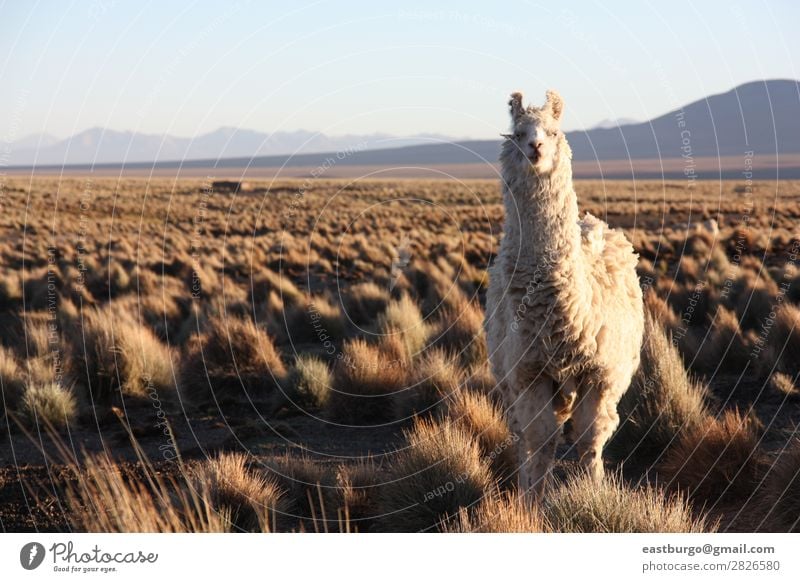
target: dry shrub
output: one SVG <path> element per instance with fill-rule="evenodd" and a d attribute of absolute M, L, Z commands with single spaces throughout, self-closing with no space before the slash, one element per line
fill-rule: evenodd
<path fill-rule="evenodd" d="M 338 305 L 334 305 L 325 297 L 313 297 L 304 302 L 294 305 L 285 311 L 286 324 L 282 335 L 287 336 L 283 339 L 290 343 L 318 343 L 322 344 L 328 341 L 336 342 L 343 338 L 345 330 L 345 325 L 341 310 Z"/>
<path fill-rule="evenodd" d="M 752 514 L 758 517 L 758 523 L 754 531 L 789 532 L 800 533 L 800 439 L 792 439 L 781 451 L 773 463 L 766 471 L 763 486 L 756 499 L 756 506 Z"/>
<path fill-rule="evenodd" d="M 435 411 L 438 405 L 457 392 L 463 380 L 463 374 L 456 360 L 440 350 L 433 349 L 427 352 L 414 366 L 414 370 L 408 387 L 396 395 L 396 418 L 404 419 L 417 414 Z"/>
<path fill-rule="evenodd" d="M 276 272 L 266 268 L 263 268 L 253 275 L 252 285 L 254 300 L 257 301 L 262 297 L 267 297 L 271 292 L 275 292 L 276 296 L 286 305 L 288 306 L 301 304 L 304 300 L 304 295 L 285 274 Z"/>
<path fill-rule="evenodd" d="M 337 472 L 337 480 L 341 501 L 337 514 L 339 521 L 339 531 L 356 532 L 369 530 L 373 525 L 377 510 L 375 500 L 376 492 L 379 486 L 377 480 L 378 472 L 371 459 L 363 458 L 350 465 L 341 465 Z"/>
<path fill-rule="evenodd" d="M 468 301 L 464 300 L 457 309 L 450 308 L 443 311 L 439 324 L 433 335 L 432 345 L 446 350 L 458 356 L 465 367 L 469 369 L 480 366 L 488 360 L 488 350 L 485 337 L 484 326 L 484 314 L 480 306 Z"/>
<path fill-rule="evenodd" d="M 769 382 L 769 387 L 782 397 L 795 397 L 800 396 L 795 380 L 790 375 L 779 372 L 776 372 L 770 375 Z"/>
<path fill-rule="evenodd" d="M 740 373 L 749 360 L 750 350 L 735 313 L 720 305 L 713 321 L 711 330 L 699 349 L 695 364 L 698 369 L 709 372 L 718 371 L 732 373 Z"/>
<path fill-rule="evenodd" d="M 421 352 L 425 346 L 430 331 L 427 326 L 418 307 L 411 297 L 404 294 L 400 299 L 391 301 L 386 310 L 379 318 L 379 329 L 382 334 L 399 337 L 402 341 L 406 356 L 411 359 Z"/>
<path fill-rule="evenodd" d="M 224 403 L 250 399 L 266 403 L 272 412 L 286 402 L 282 386 L 286 379 L 287 371 L 269 335 L 249 319 L 232 318 L 224 319 L 215 317 L 210 320 L 204 333 L 191 339 L 181 367 L 180 382 L 182 393 L 197 404 Z"/>
<path fill-rule="evenodd" d="M 25 388 L 25 376 L 13 353 L 0 344 L 0 389 L 2 389 L 2 398 L 0 398 L 0 416 L 4 413 L 6 409 L 13 410 L 18 406 Z"/>
<path fill-rule="evenodd" d="M 653 316 L 646 311 L 644 337 L 641 355 L 641 363 L 630 388 L 624 395 L 619 405 L 620 425 L 609 443 L 609 451 L 617 458 L 641 467 L 647 467 L 657 460 L 684 430 L 692 430 L 704 423 L 708 416 L 705 401 L 705 389 L 688 377 L 680 354 Z"/>
<path fill-rule="evenodd" d="M 571 475 L 547 500 L 544 512 L 553 530 L 565 533 L 699 533 L 713 531 L 717 526 L 707 524 L 705 517 L 694 517 L 691 508 L 679 494 L 665 496 L 662 491 L 651 487 L 632 489 L 625 486 L 617 476 L 609 475 L 598 485 L 587 474 Z"/>
<path fill-rule="evenodd" d="M 462 390 L 455 393 L 453 397 L 448 401 L 448 415 L 454 423 L 473 435 L 479 444 L 483 458 L 489 462 L 493 474 L 499 482 L 507 482 L 515 474 L 518 463 L 516 444 L 518 437 L 511 432 L 498 406 L 494 403 L 484 394 Z"/>
<path fill-rule="evenodd" d="M 4 270 L 0 276 L 0 310 L 12 309 L 22 299 L 22 286 L 18 270 Z"/>
<path fill-rule="evenodd" d="M 228 532 L 231 521 L 228 515 L 217 512 L 204 499 L 204 491 L 197 492 L 194 488 L 188 486 L 182 475 L 174 478 L 165 476 L 146 463 L 139 465 L 144 477 L 118 464 L 105 455 L 86 458 L 83 469 L 75 464 L 69 466 L 73 477 L 66 483 L 66 497 L 69 508 L 68 516 L 73 527 L 80 531 L 99 533 L 163 533 Z"/>
<path fill-rule="evenodd" d="M 334 372 L 333 388 L 327 402 L 326 411 L 329 418 L 336 422 L 347 424 L 367 424 L 388 422 L 394 419 L 395 412 L 394 395 L 405 386 L 407 372 L 405 363 L 377 346 L 371 345 L 361 339 L 356 339 L 345 344 L 341 359 L 337 362 Z"/>
<path fill-rule="evenodd" d="M 332 388 L 332 376 L 327 364 L 315 356 L 303 354 L 298 357 L 289 375 L 289 386 L 292 392 L 292 398 L 296 404 L 304 408 L 321 408 L 325 406 Z"/>
<path fill-rule="evenodd" d="M 514 492 L 504 492 L 485 497 L 478 505 L 471 509 L 461 508 L 457 517 L 442 525 L 442 530 L 446 533 L 541 533 L 549 531 L 546 521 L 538 507 L 522 495 Z"/>
<path fill-rule="evenodd" d="M 286 493 L 286 513 L 279 517 L 278 526 L 285 530 L 325 532 L 337 529 L 340 517 L 345 505 L 344 490 L 339 482 L 335 467 L 316 462 L 306 457 L 295 457 L 288 455 L 270 460 L 265 463 L 270 475 Z"/>
<path fill-rule="evenodd" d="M 195 469 L 193 479 L 197 491 L 202 492 L 205 502 L 222 515 L 229 519 L 233 529 L 238 531 L 259 532 L 275 531 L 278 513 L 285 513 L 287 503 L 283 500 L 283 493 L 274 481 L 259 474 L 249 467 L 247 455 L 240 453 L 225 453 L 204 462 Z"/>
<path fill-rule="evenodd" d="M 761 328 L 759 338 L 756 342 L 756 348 L 763 348 L 766 343 L 765 351 L 759 358 L 762 374 L 765 376 L 773 371 L 778 371 L 794 376 L 800 373 L 800 308 L 784 303 L 773 312 L 774 318 L 765 320 L 765 326 Z"/>
<path fill-rule="evenodd" d="M 20 409 L 25 419 L 31 426 L 42 427 L 51 426 L 56 429 L 62 429 L 74 424 L 77 413 L 77 400 L 71 389 L 67 388 L 56 382 L 37 383 L 27 384 L 23 394 Z"/>
<path fill-rule="evenodd" d="M 760 480 L 764 461 L 763 453 L 759 449 L 759 422 L 752 417 L 743 418 L 737 411 L 728 410 L 718 418 L 711 419 L 703 426 L 699 426 L 683 433 L 678 441 L 670 447 L 659 466 L 659 472 L 668 486 L 685 492 L 690 499 L 708 503 L 727 503 L 744 501 L 753 494 Z"/>
<path fill-rule="evenodd" d="M 148 328 L 141 325 L 126 313 L 107 309 L 85 311 L 77 332 L 71 339 L 74 382 L 82 387 L 93 404 L 105 404 L 118 403 L 123 397 L 147 398 L 151 390 L 166 394 L 174 388 L 172 355 L 168 347 L 161 343 Z"/>
<path fill-rule="evenodd" d="M 743 275 L 734 287 L 740 286 L 736 299 L 735 308 L 741 327 L 745 330 L 758 329 L 768 317 L 773 307 L 774 299 L 778 293 L 777 285 L 772 280 L 757 279 L 753 274 Z"/>
<path fill-rule="evenodd" d="M 349 288 L 343 300 L 344 308 L 347 316 L 351 321 L 357 325 L 363 325 L 372 323 L 378 316 L 378 315 L 386 310 L 390 300 L 390 296 L 388 290 L 372 282 L 368 282 L 355 285 Z"/>
<path fill-rule="evenodd" d="M 378 525 L 382 530 L 396 532 L 414 532 L 434 529 L 444 521 L 457 516 L 461 508 L 469 508 L 478 503 L 494 485 L 488 463 L 482 458 L 478 443 L 465 431 L 449 420 L 438 422 L 418 420 L 411 431 L 406 431 L 407 447 L 397 453 L 391 464 L 389 480 L 381 486 L 378 496 L 378 512 L 382 517 Z"/>

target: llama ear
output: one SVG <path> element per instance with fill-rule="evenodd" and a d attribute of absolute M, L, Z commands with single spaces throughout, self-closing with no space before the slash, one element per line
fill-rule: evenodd
<path fill-rule="evenodd" d="M 549 111 L 553 118 L 558 121 L 562 116 L 564 104 L 562 98 L 558 92 L 554 90 L 548 90 L 546 93 L 546 101 L 543 109 Z"/>
<path fill-rule="evenodd" d="M 511 94 L 509 102 L 510 112 L 513 121 L 515 120 L 523 113 L 524 109 L 522 102 L 523 96 L 521 92 L 515 92 Z"/>

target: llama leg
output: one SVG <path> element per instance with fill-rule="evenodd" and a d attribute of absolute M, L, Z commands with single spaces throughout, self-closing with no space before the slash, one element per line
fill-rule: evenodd
<path fill-rule="evenodd" d="M 538 500 L 544 495 L 553 465 L 559 429 L 553 405 L 553 382 L 549 379 L 540 379 L 531 387 L 520 394 L 516 407 L 516 416 L 519 427 L 520 443 L 520 461 L 519 480 L 520 488 L 525 491 L 531 491 Z"/>
<path fill-rule="evenodd" d="M 604 466 L 602 456 L 603 447 L 611 436 L 618 425 L 619 419 L 616 409 L 616 399 L 608 400 L 613 391 L 604 390 L 601 385 L 586 382 L 580 388 L 577 402 L 572 417 L 575 443 L 581 464 L 596 483 L 602 481 L 604 474 Z"/>

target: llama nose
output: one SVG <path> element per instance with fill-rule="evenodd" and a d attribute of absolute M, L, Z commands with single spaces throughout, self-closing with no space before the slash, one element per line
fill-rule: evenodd
<path fill-rule="evenodd" d="M 542 147 L 542 142 L 540 141 L 531 141 L 530 143 L 529 141 L 529 146 L 533 149 L 537 151 Z"/>

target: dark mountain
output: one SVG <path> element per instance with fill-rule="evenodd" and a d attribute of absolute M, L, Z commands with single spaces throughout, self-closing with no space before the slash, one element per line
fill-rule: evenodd
<path fill-rule="evenodd" d="M 797 81 L 783 80 L 750 82 L 725 93 L 699 100 L 647 122 L 605 129 L 601 128 L 567 134 L 575 160 L 599 160 L 680 158 L 683 153 L 695 157 L 744 156 L 746 151 L 753 151 L 757 155 L 800 153 L 800 86 Z"/>

